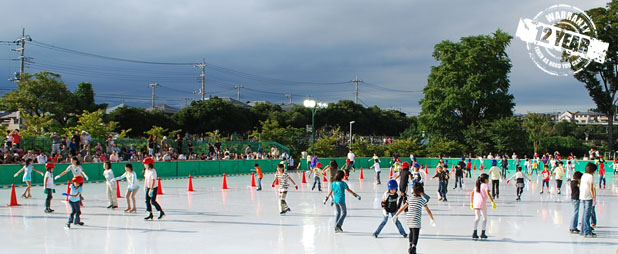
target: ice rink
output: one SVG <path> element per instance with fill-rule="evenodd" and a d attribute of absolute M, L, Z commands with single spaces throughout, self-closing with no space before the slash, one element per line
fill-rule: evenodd
<path fill-rule="evenodd" d="M 81 217 L 86 226 L 74 226 L 69 230 L 63 229 L 71 209 L 60 194 L 66 190 L 66 185 L 56 186 L 56 193 L 52 202 L 53 214 L 44 213 L 44 196 L 42 187 L 32 187 L 32 199 L 19 198 L 24 187 L 16 188 L 20 206 L 0 208 L 1 253 L 279 253 L 407 253 L 408 241 L 400 236 L 390 220 L 377 240 L 372 234 L 382 220 L 380 200 L 386 189 L 388 170 L 382 172 L 382 185 L 375 185 L 372 171 L 364 170 L 365 180 L 359 180 L 359 172 L 352 174 L 348 185 L 362 196 L 362 202 L 347 194 L 348 216 L 343 226 L 344 233 L 334 233 L 334 207 L 322 204 L 327 191 L 311 191 L 312 178 L 306 184 L 299 184 L 299 190 L 290 189 L 287 200 L 291 210 L 286 216 L 279 215 L 277 193 L 270 185 L 274 174 L 265 174 L 262 192 L 249 187 L 251 175 L 229 176 L 227 182 L 230 189 L 221 191 L 222 177 L 193 178 L 194 192 L 187 192 L 187 179 L 162 180 L 163 193 L 158 199 L 167 215 L 163 220 L 145 221 L 144 191 L 140 190 L 137 195 L 138 213 L 125 214 L 122 210 L 126 209 L 126 199 L 119 199 L 120 209 L 109 210 L 103 183 L 85 183 L 83 194 L 85 199 Z M 488 241 L 473 241 L 471 237 L 474 214 L 470 208 L 467 194 L 473 186 L 473 179 L 465 179 L 464 190 L 452 190 L 454 179 L 449 182 L 448 203 L 437 201 L 437 179 L 426 183 L 426 191 L 431 197 L 429 204 L 437 223 L 432 226 L 425 211 L 418 247 L 420 253 L 615 253 L 618 247 L 618 218 L 618 187 L 615 179 L 609 178 L 607 189 L 598 191 L 596 240 L 568 233 L 571 214 L 570 190 L 563 188 L 562 195 L 556 195 L 554 180 L 551 194 L 539 194 L 540 181 L 536 180 L 527 185 L 520 202 L 515 201 L 515 188 L 513 183 L 505 187 L 506 180 L 501 185 L 501 195 L 496 210 L 488 210 Z M 10 189 L 1 189 L 0 194 L 6 205 L 9 199 Z M 300 174 L 292 173 L 293 180 L 301 182 Z M 122 196 L 126 190 L 126 182 L 120 182 Z"/>

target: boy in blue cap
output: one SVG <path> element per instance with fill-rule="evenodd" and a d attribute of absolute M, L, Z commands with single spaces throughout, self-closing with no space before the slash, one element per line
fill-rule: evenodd
<path fill-rule="evenodd" d="M 373 235 L 376 239 L 387 222 L 389 215 L 393 217 L 398 210 L 400 206 L 398 200 L 398 195 L 397 193 L 398 185 L 396 180 L 389 180 L 388 185 L 388 191 L 385 192 L 382 198 L 381 204 L 383 209 L 383 220 L 376 230 Z M 399 232 L 404 238 L 408 237 L 402 225 L 398 219 L 395 219 L 394 222 Z"/>

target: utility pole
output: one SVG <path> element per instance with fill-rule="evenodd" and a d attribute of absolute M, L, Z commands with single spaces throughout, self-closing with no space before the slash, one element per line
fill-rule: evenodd
<path fill-rule="evenodd" d="M 159 84 L 155 82 L 156 83 L 152 83 L 147 86 L 150 88 L 152 88 L 152 95 L 151 106 L 154 111 L 155 103 L 155 89 L 160 86 Z"/>
<path fill-rule="evenodd" d="M 288 93 L 284 95 L 289 98 L 289 104 L 292 104 L 292 94 L 291 93 Z"/>
<path fill-rule="evenodd" d="M 362 80 L 358 80 L 358 78 L 356 75 L 355 80 L 351 81 L 355 83 L 356 83 L 355 101 L 356 104 L 360 103 L 359 102 L 359 83 L 363 81 Z"/>
<path fill-rule="evenodd" d="M 25 64 L 28 59 L 26 58 L 25 53 L 25 49 L 26 41 L 32 41 L 31 37 L 30 36 L 25 34 L 25 28 L 22 28 L 22 36 L 13 42 L 22 47 L 13 50 L 15 51 L 19 51 L 20 53 L 20 58 L 19 56 L 20 64 L 20 70 L 19 74 L 14 77 L 15 78 L 9 80 L 18 82 L 22 79 L 21 78 L 25 72 Z"/>
<path fill-rule="evenodd" d="M 237 89 L 237 101 L 240 101 L 240 92 L 241 88 L 244 88 L 244 86 L 242 86 L 238 85 L 233 87 L 236 89 Z"/>
<path fill-rule="evenodd" d="M 194 67 L 200 68 L 201 70 L 200 78 L 201 80 L 201 88 L 199 92 L 197 93 L 201 95 L 201 100 L 205 100 L 205 68 L 206 66 L 205 61 L 203 58 L 202 63 L 194 65 Z"/>
<path fill-rule="evenodd" d="M 185 106 L 189 106 L 188 105 L 191 100 L 191 98 L 184 98 L 185 102 Z"/>

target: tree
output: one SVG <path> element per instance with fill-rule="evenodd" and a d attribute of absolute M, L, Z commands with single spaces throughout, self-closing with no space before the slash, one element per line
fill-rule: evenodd
<path fill-rule="evenodd" d="M 64 128 L 69 137 L 75 131 L 84 131 L 88 132 L 91 137 L 97 139 L 104 139 L 108 134 L 116 129 L 117 123 L 113 121 L 106 123 L 103 122 L 103 112 L 100 108 L 99 110 L 93 112 L 89 112 L 84 110 L 78 117 L 77 125 L 74 127 Z"/>
<path fill-rule="evenodd" d="M 501 153 L 510 153 L 515 152 L 519 154 L 524 154 L 529 151 L 529 143 L 526 138 L 528 135 L 522 127 L 522 121 L 515 117 L 507 117 L 501 119 L 495 120 L 489 123 L 489 135 L 492 141 L 495 145 L 496 150 Z"/>
<path fill-rule="evenodd" d="M 160 139 L 168 132 L 168 129 L 160 127 L 161 126 L 152 126 L 151 129 L 143 133 L 149 136 L 151 136 L 155 138 Z M 170 139 L 172 138 L 171 136 Z"/>
<path fill-rule="evenodd" d="M 194 101 L 188 106 L 182 109 L 172 117 L 184 131 L 191 133 L 203 133 L 207 131 L 212 131 L 217 129 L 221 130 L 222 134 L 227 135 L 234 133 L 246 133 L 252 130 L 251 120 L 256 118 L 249 109 L 232 104 L 231 102 L 225 101 L 217 97 L 214 97 L 204 101 Z"/>
<path fill-rule="evenodd" d="M 314 150 L 315 154 L 319 157 L 327 157 L 336 156 L 335 152 L 336 152 L 337 148 L 336 146 L 337 142 L 337 138 L 340 133 L 340 128 L 336 128 L 331 135 L 324 135 L 320 138 L 315 140 L 314 146 Z"/>
<path fill-rule="evenodd" d="M 433 57 L 441 64 L 432 67 L 428 79 L 428 83 L 424 89 L 424 97 L 420 102 L 422 109 L 419 118 L 422 128 L 433 138 L 444 138 L 461 143 L 465 140 L 463 132 L 471 125 L 477 124 L 483 120 L 493 120 L 511 116 L 514 105 L 513 96 L 507 92 L 510 85 L 508 76 L 511 66 L 511 62 L 506 52 L 506 48 L 510 43 L 512 36 L 499 30 L 489 36 L 483 35 L 479 36 L 463 37 L 460 42 L 443 41 L 434 47 Z"/>
<path fill-rule="evenodd" d="M 547 115 L 535 113 L 529 113 L 524 117 L 523 126 L 527 131 L 530 139 L 532 141 L 535 153 L 537 153 L 543 149 L 544 147 L 542 143 L 544 137 L 551 136 L 553 129 L 553 123 Z"/>
<path fill-rule="evenodd" d="M 259 136 L 261 141 L 274 141 L 279 143 L 291 149 L 292 153 L 296 153 L 300 151 L 304 148 L 301 143 L 301 139 L 305 136 L 304 129 L 298 128 L 294 128 L 290 126 L 282 127 L 279 124 L 276 120 L 268 120 L 264 121 L 261 121 L 261 133 L 256 130 L 253 132 L 252 136 Z"/>
<path fill-rule="evenodd" d="M 90 112 L 94 111 L 98 109 L 103 109 L 107 107 L 107 104 L 97 105 L 95 102 L 95 94 L 91 83 L 85 82 L 81 82 L 83 83 L 79 83 L 74 93 L 75 101 L 75 109 L 77 113 L 81 112 L 85 110 Z"/>
<path fill-rule="evenodd" d="M 585 84 L 590 96 L 597 106 L 597 109 L 608 117 L 608 125 L 613 126 L 618 99 L 615 94 L 618 90 L 618 37 L 615 36 L 618 34 L 618 1 L 613 0 L 606 5 L 606 9 L 601 7 L 588 10 L 586 12 L 592 19 L 597 29 L 597 35 L 588 34 L 604 42 L 609 43 L 609 47 L 606 53 L 606 58 L 604 63 L 591 62 L 588 66 L 574 75 L 575 79 Z M 613 154 L 614 148 L 613 128 L 608 128 L 608 147 L 610 154 Z"/>
<path fill-rule="evenodd" d="M 65 84 L 60 79 L 60 75 L 53 73 L 44 71 L 44 72 L 32 74 L 24 73 L 16 89 L 2 95 L 2 99 L 0 99 L 0 106 L 3 110 L 14 111 L 19 110 L 23 114 L 39 117 L 43 117 L 47 114 L 62 126 L 66 126 L 74 111 L 74 98 L 72 93 L 67 89 Z"/>
<path fill-rule="evenodd" d="M 36 137 L 42 136 L 48 129 L 53 121 L 52 117 L 48 113 L 40 117 L 35 115 L 34 116 L 26 114 L 20 116 L 25 125 L 25 129 L 20 132 L 21 136 L 25 138 Z"/>
<path fill-rule="evenodd" d="M 114 121 L 118 123 L 116 130 L 118 132 L 130 129 L 133 130 L 127 135 L 134 138 L 143 137 L 148 130 L 153 126 L 159 126 L 166 129 L 173 129 L 177 128 L 176 123 L 167 115 L 160 111 L 147 111 L 143 108 L 127 107 L 120 107 L 115 110 L 106 116 L 106 121 Z"/>

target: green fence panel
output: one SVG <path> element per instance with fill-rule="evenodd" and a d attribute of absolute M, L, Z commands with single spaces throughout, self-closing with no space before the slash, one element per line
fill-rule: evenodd
<path fill-rule="evenodd" d="M 103 163 L 83 163 L 85 164 L 81 164 L 83 172 L 88 176 L 90 182 L 91 181 L 100 181 L 105 180 L 104 176 L 103 175 Z M 66 174 L 72 177 L 72 173 L 70 172 Z"/>
<path fill-rule="evenodd" d="M 177 166 L 177 162 L 173 161 L 175 162 L 155 162 L 154 166 L 157 172 L 157 176 L 162 178 L 171 177 L 177 177 L 178 175 Z"/>
<path fill-rule="evenodd" d="M 7 185 L 14 184 L 18 185 L 25 184 L 22 180 L 23 178 L 23 172 L 21 173 L 16 177 L 14 177 L 14 174 L 20 170 L 23 166 L 21 165 L 2 165 L 2 170 L 0 170 L 0 179 L 4 180 L 3 181 L 3 184 Z M 35 175 L 41 176 L 39 174 L 33 171 L 32 173 L 33 179 L 32 184 L 38 183 L 42 183 L 42 178 L 39 179 L 35 178 Z M 44 170 L 43 166 L 39 164 L 33 167 L 40 171 Z"/>
<path fill-rule="evenodd" d="M 240 164 L 236 161 L 229 160 L 227 161 L 220 161 L 220 168 L 222 169 L 222 173 L 226 173 L 226 175 L 237 174 L 240 172 L 239 165 Z"/>
<path fill-rule="evenodd" d="M 187 176 L 190 174 L 193 175 L 199 175 L 200 173 L 200 162 L 198 161 L 178 161 L 177 164 L 178 172 L 178 176 L 182 177 Z"/>

